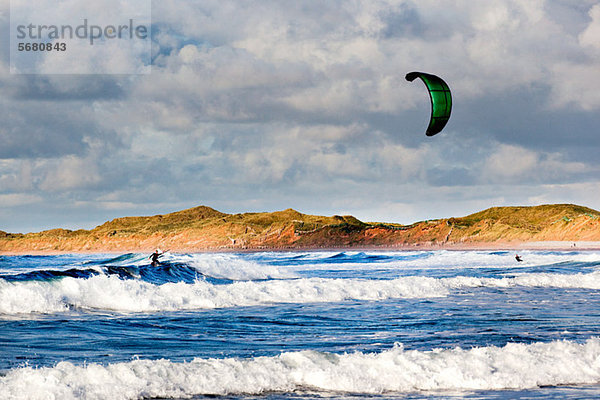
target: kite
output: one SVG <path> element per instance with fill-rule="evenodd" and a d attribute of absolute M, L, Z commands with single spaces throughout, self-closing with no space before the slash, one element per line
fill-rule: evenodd
<path fill-rule="evenodd" d="M 411 72 L 405 75 L 406 80 L 411 82 L 417 78 L 420 78 L 425 84 L 429 92 L 431 103 L 431 118 L 426 133 L 427 136 L 432 136 L 440 132 L 445 126 L 450 118 L 452 103 L 451 93 L 449 87 L 446 82 L 436 75 L 420 72 Z"/>

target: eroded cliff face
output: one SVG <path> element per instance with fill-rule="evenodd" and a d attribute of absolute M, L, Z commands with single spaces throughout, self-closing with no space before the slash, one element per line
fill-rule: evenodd
<path fill-rule="evenodd" d="M 336 216 L 328 217 L 303 214 L 291 209 L 270 213 L 226 214 L 203 206 L 164 215 L 119 218 L 105 223 L 91 230 L 72 231 L 60 229 L 28 234 L 12 234 L 0 231 L 0 252 L 105 252 L 150 251 L 158 247 L 175 251 L 188 252 L 211 250 L 359 247 L 437 247 L 487 243 L 515 243 L 535 241 L 600 241 L 600 213 L 588 208 L 572 205 L 546 205 L 533 207 L 496 207 L 464 217 L 419 222 L 408 226 L 380 223 L 365 223 L 351 216 Z"/>

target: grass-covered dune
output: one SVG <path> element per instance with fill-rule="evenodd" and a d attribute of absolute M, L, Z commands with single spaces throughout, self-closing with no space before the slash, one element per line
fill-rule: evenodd
<path fill-rule="evenodd" d="M 528 207 L 496 207 L 463 217 L 424 221 L 408 225 L 381 223 L 365 223 L 351 216 L 319 216 L 303 214 L 291 209 L 276 212 L 228 214 L 203 206 L 163 215 L 118 218 L 107 222 L 91 230 L 78 230 L 54 229 L 37 233 L 15 234 L 0 231 L 0 253 L 31 252 L 69 252 L 86 251 L 93 252 L 150 251 L 157 247 L 179 251 L 192 251 L 238 249 L 330 248 L 335 247 L 447 247 L 487 245 L 504 247 L 528 242 L 585 241 L 600 241 L 600 213 L 595 210 L 571 204 L 559 204 Z"/>

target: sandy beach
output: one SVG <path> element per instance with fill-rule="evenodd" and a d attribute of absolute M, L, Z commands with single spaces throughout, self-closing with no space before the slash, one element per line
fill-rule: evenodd
<path fill-rule="evenodd" d="M 584 251 L 593 251 L 600 250 L 600 241 L 537 241 L 533 242 L 500 242 L 478 243 L 450 243 L 442 245 L 434 245 L 427 243 L 409 245 L 387 246 L 351 246 L 301 247 L 277 247 L 269 248 L 263 247 L 259 248 L 247 247 L 197 248 L 181 248 L 171 249 L 171 253 L 220 253 L 273 252 L 304 251 L 422 251 L 438 250 L 459 251 L 477 251 L 510 250 L 517 251 L 526 250 L 567 251 L 571 250 Z M 19 255 L 50 255 L 73 254 L 112 254 L 135 253 L 150 253 L 154 249 L 142 248 L 136 248 L 121 250 L 107 248 L 106 249 L 67 251 L 48 250 L 24 251 L 0 251 L 0 255 L 8 256 Z"/>

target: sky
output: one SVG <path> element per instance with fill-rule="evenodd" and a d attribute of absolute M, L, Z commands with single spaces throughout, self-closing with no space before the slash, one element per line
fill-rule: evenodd
<path fill-rule="evenodd" d="M 295 209 L 306 214 L 355 216 L 361 220 L 409 223 L 421 220 L 466 215 L 492 206 L 572 203 L 600 209 L 600 0 L 421 0 L 407 1 L 162 0 L 152 2 L 152 63 L 149 75 L 21 75 L 9 73 L 9 0 L 0 0 L 0 163 L 0 231 L 27 232 L 59 227 L 85 230 L 121 216 L 162 214 L 200 205 L 231 213 Z M 430 100 L 422 81 L 407 82 L 403 76 L 412 70 L 439 74 L 451 87 L 454 102 L 451 119 L 444 130 L 433 138 L 424 135 L 430 116 Z M 117 51 L 107 64 L 124 62 Z"/>

